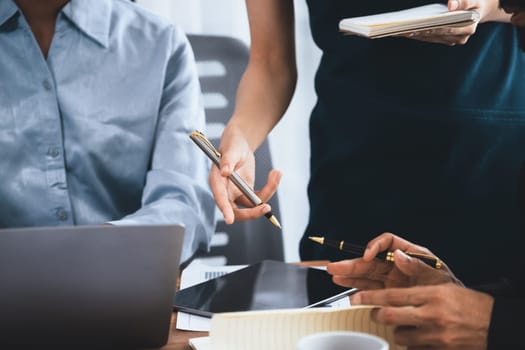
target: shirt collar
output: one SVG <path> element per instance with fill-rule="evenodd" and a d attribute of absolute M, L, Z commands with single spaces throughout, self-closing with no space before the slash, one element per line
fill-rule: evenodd
<path fill-rule="evenodd" d="M 109 35 L 111 18 L 112 0 L 72 0 L 63 8 L 63 14 L 76 26 L 85 34 L 93 39 L 106 48 L 109 46 Z"/>
<path fill-rule="evenodd" d="M 13 0 L 0 0 L 0 27 L 5 24 L 6 21 L 11 18 L 14 14 L 18 12 L 18 8 L 14 2 Z"/>

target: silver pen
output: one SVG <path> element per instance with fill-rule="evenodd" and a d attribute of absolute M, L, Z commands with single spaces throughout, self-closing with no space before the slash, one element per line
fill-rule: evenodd
<path fill-rule="evenodd" d="M 190 134 L 190 137 L 201 150 L 211 159 L 214 164 L 218 167 L 220 166 L 220 161 L 221 155 L 219 151 L 215 149 L 211 142 L 206 138 L 204 134 L 198 131 L 195 131 Z M 232 172 L 229 178 L 236 186 L 250 201 L 254 206 L 257 206 L 263 204 L 263 202 L 255 193 L 245 181 L 236 173 Z M 271 211 L 265 214 L 265 215 L 272 224 L 281 229 L 281 226 L 274 214 Z"/>

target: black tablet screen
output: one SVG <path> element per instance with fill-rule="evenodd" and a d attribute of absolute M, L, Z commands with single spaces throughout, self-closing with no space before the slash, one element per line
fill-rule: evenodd
<path fill-rule="evenodd" d="M 210 316 L 214 313 L 223 312 L 310 307 L 332 301 L 349 294 L 356 289 L 339 286 L 333 283 L 327 271 L 274 261 L 264 261 L 234 272 L 179 291 L 175 295 L 174 309 L 205 316 Z"/>

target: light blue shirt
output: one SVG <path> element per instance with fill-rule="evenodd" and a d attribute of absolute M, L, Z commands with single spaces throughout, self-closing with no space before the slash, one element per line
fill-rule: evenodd
<path fill-rule="evenodd" d="M 81 225 L 111 223 L 118 225 L 161 224 L 182 224 L 186 227 L 182 260 L 186 260 L 200 246 L 206 248 L 214 229 L 215 207 L 207 182 L 209 162 L 188 136 L 191 131 L 204 128 L 204 118 L 194 58 L 186 37 L 179 29 L 125 0 L 72 0 L 62 10 L 57 20 L 57 29 L 46 61 L 23 15 L 12 0 L 0 0 L 0 227 Z"/>

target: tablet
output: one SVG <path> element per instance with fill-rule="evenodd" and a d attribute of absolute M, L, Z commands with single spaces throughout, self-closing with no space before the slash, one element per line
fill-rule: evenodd
<path fill-rule="evenodd" d="M 289 264 L 277 261 L 266 260 L 261 262 L 211 280 L 181 290 L 176 293 L 174 301 L 174 309 L 203 316 L 211 317 L 214 313 L 227 312 L 261 310 L 295 308 L 307 308 L 321 306 L 334 301 L 357 291 L 357 289 L 339 286 L 333 283 L 331 276 L 324 270 Z"/>

